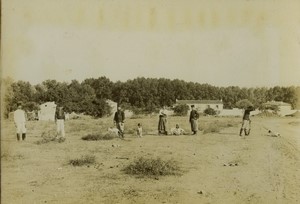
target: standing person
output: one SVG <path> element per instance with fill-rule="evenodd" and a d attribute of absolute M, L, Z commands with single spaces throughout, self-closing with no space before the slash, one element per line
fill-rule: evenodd
<path fill-rule="evenodd" d="M 139 122 L 138 124 L 137 131 L 137 136 L 141 138 L 143 134 L 143 131 L 142 126 Z"/>
<path fill-rule="evenodd" d="M 26 119 L 25 112 L 26 111 L 22 110 L 22 105 L 20 102 L 16 105 L 18 106 L 16 111 L 14 113 L 14 121 L 17 131 L 17 139 L 19 142 L 22 134 L 22 140 L 25 140 L 26 138 Z"/>
<path fill-rule="evenodd" d="M 197 134 L 198 128 L 198 123 L 199 113 L 195 110 L 194 105 L 191 105 L 191 109 L 189 121 L 191 124 L 191 131 L 193 132 L 192 136 L 193 135 Z"/>
<path fill-rule="evenodd" d="M 123 138 L 124 140 L 124 125 L 125 115 L 120 106 L 118 106 L 118 109 L 116 113 L 115 111 L 114 119 L 114 123 L 115 123 L 117 128 L 119 131 L 119 137 Z"/>
<path fill-rule="evenodd" d="M 57 136 L 60 135 L 64 138 L 65 136 L 64 124 L 65 118 L 65 113 L 62 106 L 60 105 L 58 105 L 55 113 L 55 120 L 57 127 Z"/>
<path fill-rule="evenodd" d="M 240 130 L 240 134 L 239 134 L 241 137 L 244 130 L 245 136 L 248 136 L 250 133 L 250 127 L 251 123 L 250 116 L 250 112 L 254 110 L 253 106 L 248 106 L 248 108 L 246 108 L 243 115 L 243 119 L 242 126 Z"/>
<path fill-rule="evenodd" d="M 164 108 L 160 110 L 159 115 L 158 131 L 159 134 L 163 134 L 167 135 L 166 127 L 167 121 L 167 116 L 165 112 L 165 106 Z"/>

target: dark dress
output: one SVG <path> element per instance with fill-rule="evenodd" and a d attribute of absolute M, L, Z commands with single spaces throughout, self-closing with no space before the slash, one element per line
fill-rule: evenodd
<path fill-rule="evenodd" d="M 198 130 L 198 121 L 199 115 L 197 111 L 196 110 L 192 110 L 190 113 L 190 118 L 189 120 L 191 124 L 191 129 L 194 134 L 196 134 Z"/>
<path fill-rule="evenodd" d="M 167 116 L 164 112 L 160 112 L 159 117 L 158 130 L 159 134 L 167 134 L 166 127 L 167 120 Z"/>
<path fill-rule="evenodd" d="M 116 126 L 119 131 L 119 136 L 124 138 L 124 125 L 125 115 L 123 111 L 118 110 L 116 113 L 115 111 L 114 120 L 116 122 Z"/>

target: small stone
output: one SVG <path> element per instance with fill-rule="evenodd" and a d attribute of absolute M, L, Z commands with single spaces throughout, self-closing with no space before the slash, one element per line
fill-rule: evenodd
<path fill-rule="evenodd" d="M 203 191 L 201 191 L 197 192 L 197 193 L 202 195 L 203 193 Z"/>

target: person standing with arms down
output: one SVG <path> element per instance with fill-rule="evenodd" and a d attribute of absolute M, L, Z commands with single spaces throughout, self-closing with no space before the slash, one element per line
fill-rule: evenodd
<path fill-rule="evenodd" d="M 198 123 L 199 113 L 195 110 L 194 105 L 191 105 L 191 109 L 189 121 L 191 124 L 191 131 L 194 133 L 191 135 L 196 135 L 198 130 Z"/>
<path fill-rule="evenodd" d="M 163 134 L 167 135 L 168 134 L 166 130 L 167 118 L 167 116 L 165 112 L 165 106 L 164 108 L 160 110 L 159 115 L 158 131 L 159 136 L 161 134 Z"/>
<path fill-rule="evenodd" d="M 22 140 L 25 140 L 26 138 L 26 119 L 25 112 L 26 111 L 22 110 L 22 104 L 19 102 L 17 105 L 18 107 L 16 111 L 14 113 L 14 121 L 17 131 L 17 139 L 19 142 L 22 135 Z"/>
<path fill-rule="evenodd" d="M 57 136 L 55 137 L 58 137 L 58 135 L 61 135 L 64 139 L 65 135 L 64 125 L 65 117 L 65 113 L 62 106 L 60 105 L 58 105 L 55 113 L 55 120 L 57 127 Z"/>
<path fill-rule="evenodd" d="M 114 123 L 115 123 L 117 128 L 119 131 L 119 137 L 123 139 L 124 139 L 124 125 L 125 115 L 120 106 L 118 106 L 118 109 L 116 113 L 115 111 L 114 119 Z"/>
<path fill-rule="evenodd" d="M 140 139 L 143 135 L 143 131 L 141 123 L 138 123 L 137 131 L 137 135 Z"/>
<path fill-rule="evenodd" d="M 243 119 L 242 126 L 240 130 L 240 134 L 239 134 L 241 137 L 244 130 L 245 136 L 248 136 L 250 133 L 250 127 L 251 123 L 250 116 L 250 112 L 254 110 L 253 106 L 248 106 L 248 108 L 246 108 L 243 115 Z"/>

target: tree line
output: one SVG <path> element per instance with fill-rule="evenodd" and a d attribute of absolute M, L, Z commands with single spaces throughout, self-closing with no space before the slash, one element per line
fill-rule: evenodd
<path fill-rule="evenodd" d="M 247 88 L 241 88 L 238 86 L 218 87 L 207 84 L 203 84 L 194 82 L 188 82 L 177 79 L 172 80 L 164 78 L 147 78 L 141 77 L 123 82 L 120 81 L 114 82 L 103 76 L 98 78 L 90 78 L 86 79 L 80 83 L 76 79 L 69 82 L 59 82 L 55 80 L 46 80 L 39 84 L 33 85 L 25 81 L 14 81 L 9 78 L 4 79 L 2 85 L 5 89 L 4 100 L 4 112 L 6 116 L 10 112 L 15 110 L 17 102 L 22 101 L 25 110 L 30 111 L 37 110 L 39 105 L 45 102 L 54 101 L 64 106 L 67 112 L 85 113 L 97 117 L 101 117 L 109 114 L 110 109 L 105 100 L 109 99 L 116 102 L 124 107 L 132 110 L 138 113 L 148 113 L 156 111 L 161 107 L 166 106 L 173 106 L 177 100 L 222 100 L 224 104 L 224 108 L 229 109 L 237 107 L 239 101 L 248 99 L 256 108 L 261 107 L 263 103 L 274 100 L 286 102 L 291 104 L 293 108 L 300 108 L 300 87 L 291 86 L 287 87 L 276 86 L 269 88 L 265 87 Z"/>

